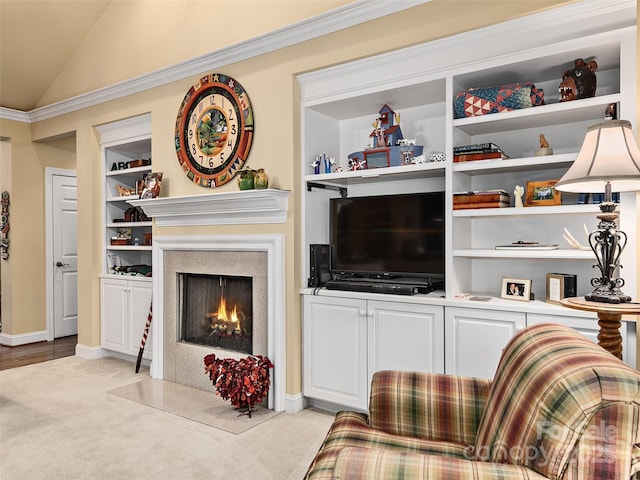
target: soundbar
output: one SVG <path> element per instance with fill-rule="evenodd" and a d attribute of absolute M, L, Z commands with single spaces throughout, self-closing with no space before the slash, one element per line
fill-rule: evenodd
<path fill-rule="evenodd" d="M 405 284 L 380 283 L 369 281 L 337 280 L 330 280 L 325 283 L 325 287 L 329 290 L 336 290 L 353 291 L 373 293 L 393 294 L 402 295 L 414 295 L 419 293 L 419 287 L 413 285 Z"/>

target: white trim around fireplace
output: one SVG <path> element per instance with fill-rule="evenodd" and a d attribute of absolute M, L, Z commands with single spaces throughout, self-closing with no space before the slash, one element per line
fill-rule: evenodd
<path fill-rule="evenodd" d="M 272 377 L 272 383 L 269 399 L 269 407 L 276 411 L 285 411 L 286 377 L 286 333 L 285 240 L 283 234 L 258 234 L 254 235 L 204 235 L 160 236 L 154 237 L 152 252 L 154 269 L 153 284 L 153 358 L 150 369 L 151 377 L 155 379 L 162 379 L 164 370 L 163 357 L 163 329 L 164 317 L 162 297 L 164 288 L 163 281 L 164 266 L 163 261 L 165 251 L 184 251 L 188 250 L 207 251 L 263 251 L 267 253 L 268 275 L 267 279 L 268 291 L 268 355 L 275 366 Z"/>

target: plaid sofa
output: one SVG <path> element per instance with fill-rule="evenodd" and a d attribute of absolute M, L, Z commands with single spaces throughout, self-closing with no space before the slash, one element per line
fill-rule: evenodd
<path fill-rule="evenodd" d="M 568 480 L 640 478 L 640 373 L 569 328 L 553 324 L 539 324 L 517 333 L 505 348 L 493 381 L 466 377 L 399 371 L 380 371 L 373 376 L 368 414 L 340 411 L 306 474 L 306 480 L 355 479 L 561 479 Z"/>

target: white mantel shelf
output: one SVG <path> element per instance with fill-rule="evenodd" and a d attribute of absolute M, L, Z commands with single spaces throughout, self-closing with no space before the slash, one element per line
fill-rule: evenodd
<path fill-rule="evenodd" d="M 254 224 L 285 223 L 288 211 L 288 199 L 291 193 L 290 191 L 274 189 L 257 189 L 253 190 L 236 191 L 175 197 L 162 197 L 150 199 L 135 199 L 126 201 L 133 206 L 141 208 L 146 215 L 153 218 L 157 226 L 219 225 L 240 224 Z"/>

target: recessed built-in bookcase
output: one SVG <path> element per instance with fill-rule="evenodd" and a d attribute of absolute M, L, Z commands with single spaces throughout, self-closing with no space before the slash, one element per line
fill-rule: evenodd
<path fill-rule="evenodd" d="M 598 207 L 592 203 L 580 204 L 578 194 L 563 194 L 560 205 L 514 207 L 514 188 L 519 185 L 526 191 L 528 183 L 560 179 L 577 155 L 588 126 L 604 120 L 607 108 L 614 104 L 618 118 L 635 122 L 637 115 L 637 52 L 634 2 L 618 1 L 607 3 L 587 1 L 512 22 L 300 75 L 302 119 L 301 185 L 304 190 L 301 283 L 309 276 L 309 245 L 329 243 L 329 198 L 442 190 L 445 194 L 445 289 L 436 295 L 401 296 L 302 288 L 305 328 L 322 330 L 324 314 L 314 315 L 315 297 L 354 298 L 387 302 L 388 308 L 403 305 L 438 305 L 443 308 L 445 373 L 472 373 L 482 355 L 498 354 L 512 333 L 528 324 L 551 319 L 564 320 L 579 329 L 581 318 L 595 323 L 594 317 L 546 301 L 546 274 L 569 273 L 578 275 L 578 296 L 590 292 L 595 260 L 592 251 L 572 248 L 563 237 L 567 231 L 586 246 L 585 227 L 592 231 L 597 224 Z M 423 146 L 425 155 L 444 152 L 444 161 L 350 171 L 349 155 L 366 147 L 380 108 L 386 104 L 398 114 L 404 136 Z M 454 101 L 457 94 L 472 88 L 499 86 L 529 81 L 544 92 L 544 105 L 472 117 L 455 118 Z M 598 61 L 596 96 L 561 103 L 558 87 L 563 74 L 579 58 Z M 511 195 L 511 208 L 452 209 L 455 193 L 502 189 Z M 323 348 L 312 336 L 305 337 L 305 395 L 323 400 L 322 380 L 338 372 L 325 372 L 312 362 Z M 453 147 L 490 142 L 499 145 L 509 158 L 453 163 Z M 531 279 L 535 301 L 518 302 L 501 299 L 502 278 Z M 637 290 L 638 240 L 632 233 L 623 258 L 625 289 L 635 297 Z M 638 231 L 638 202 L 635 193 L 620 195 L 620 225 L 626 232 Z M 355 311 L 370 326 L 362 328 L 369 340 L 351 347 L 368 350 L 368 364 L 374 363 L 376 312 L 364 306 Z M 314 173 L 314 157 L 324 154 L 334 158 L 342 172 Z M 498 249 L 494 247 L 520 241 L 559 245 L 557 249 Z M 554 152 L 550 155 L 536 156 L 542 133 Z M 635 364 L 635 328 L 629 328 L 631 345 L 625 348 Z M 352 406 L 366 405 L 360 392 L 352 392 Z M 493 326 L 503 323 L 509 332 L 503 338 Z M 496 351 L 483 352 L 483 343 Z M 489 299 L 474 302 L 468 296 Z M 493 365 L 479 373 L 487 376 Z M 331 391 L 339 385 L 327 385 L 326 391 Z M 330 347 L 325 354 L 335 355 Z M 325 400 L 336 401 L 330 394 Z"/>

